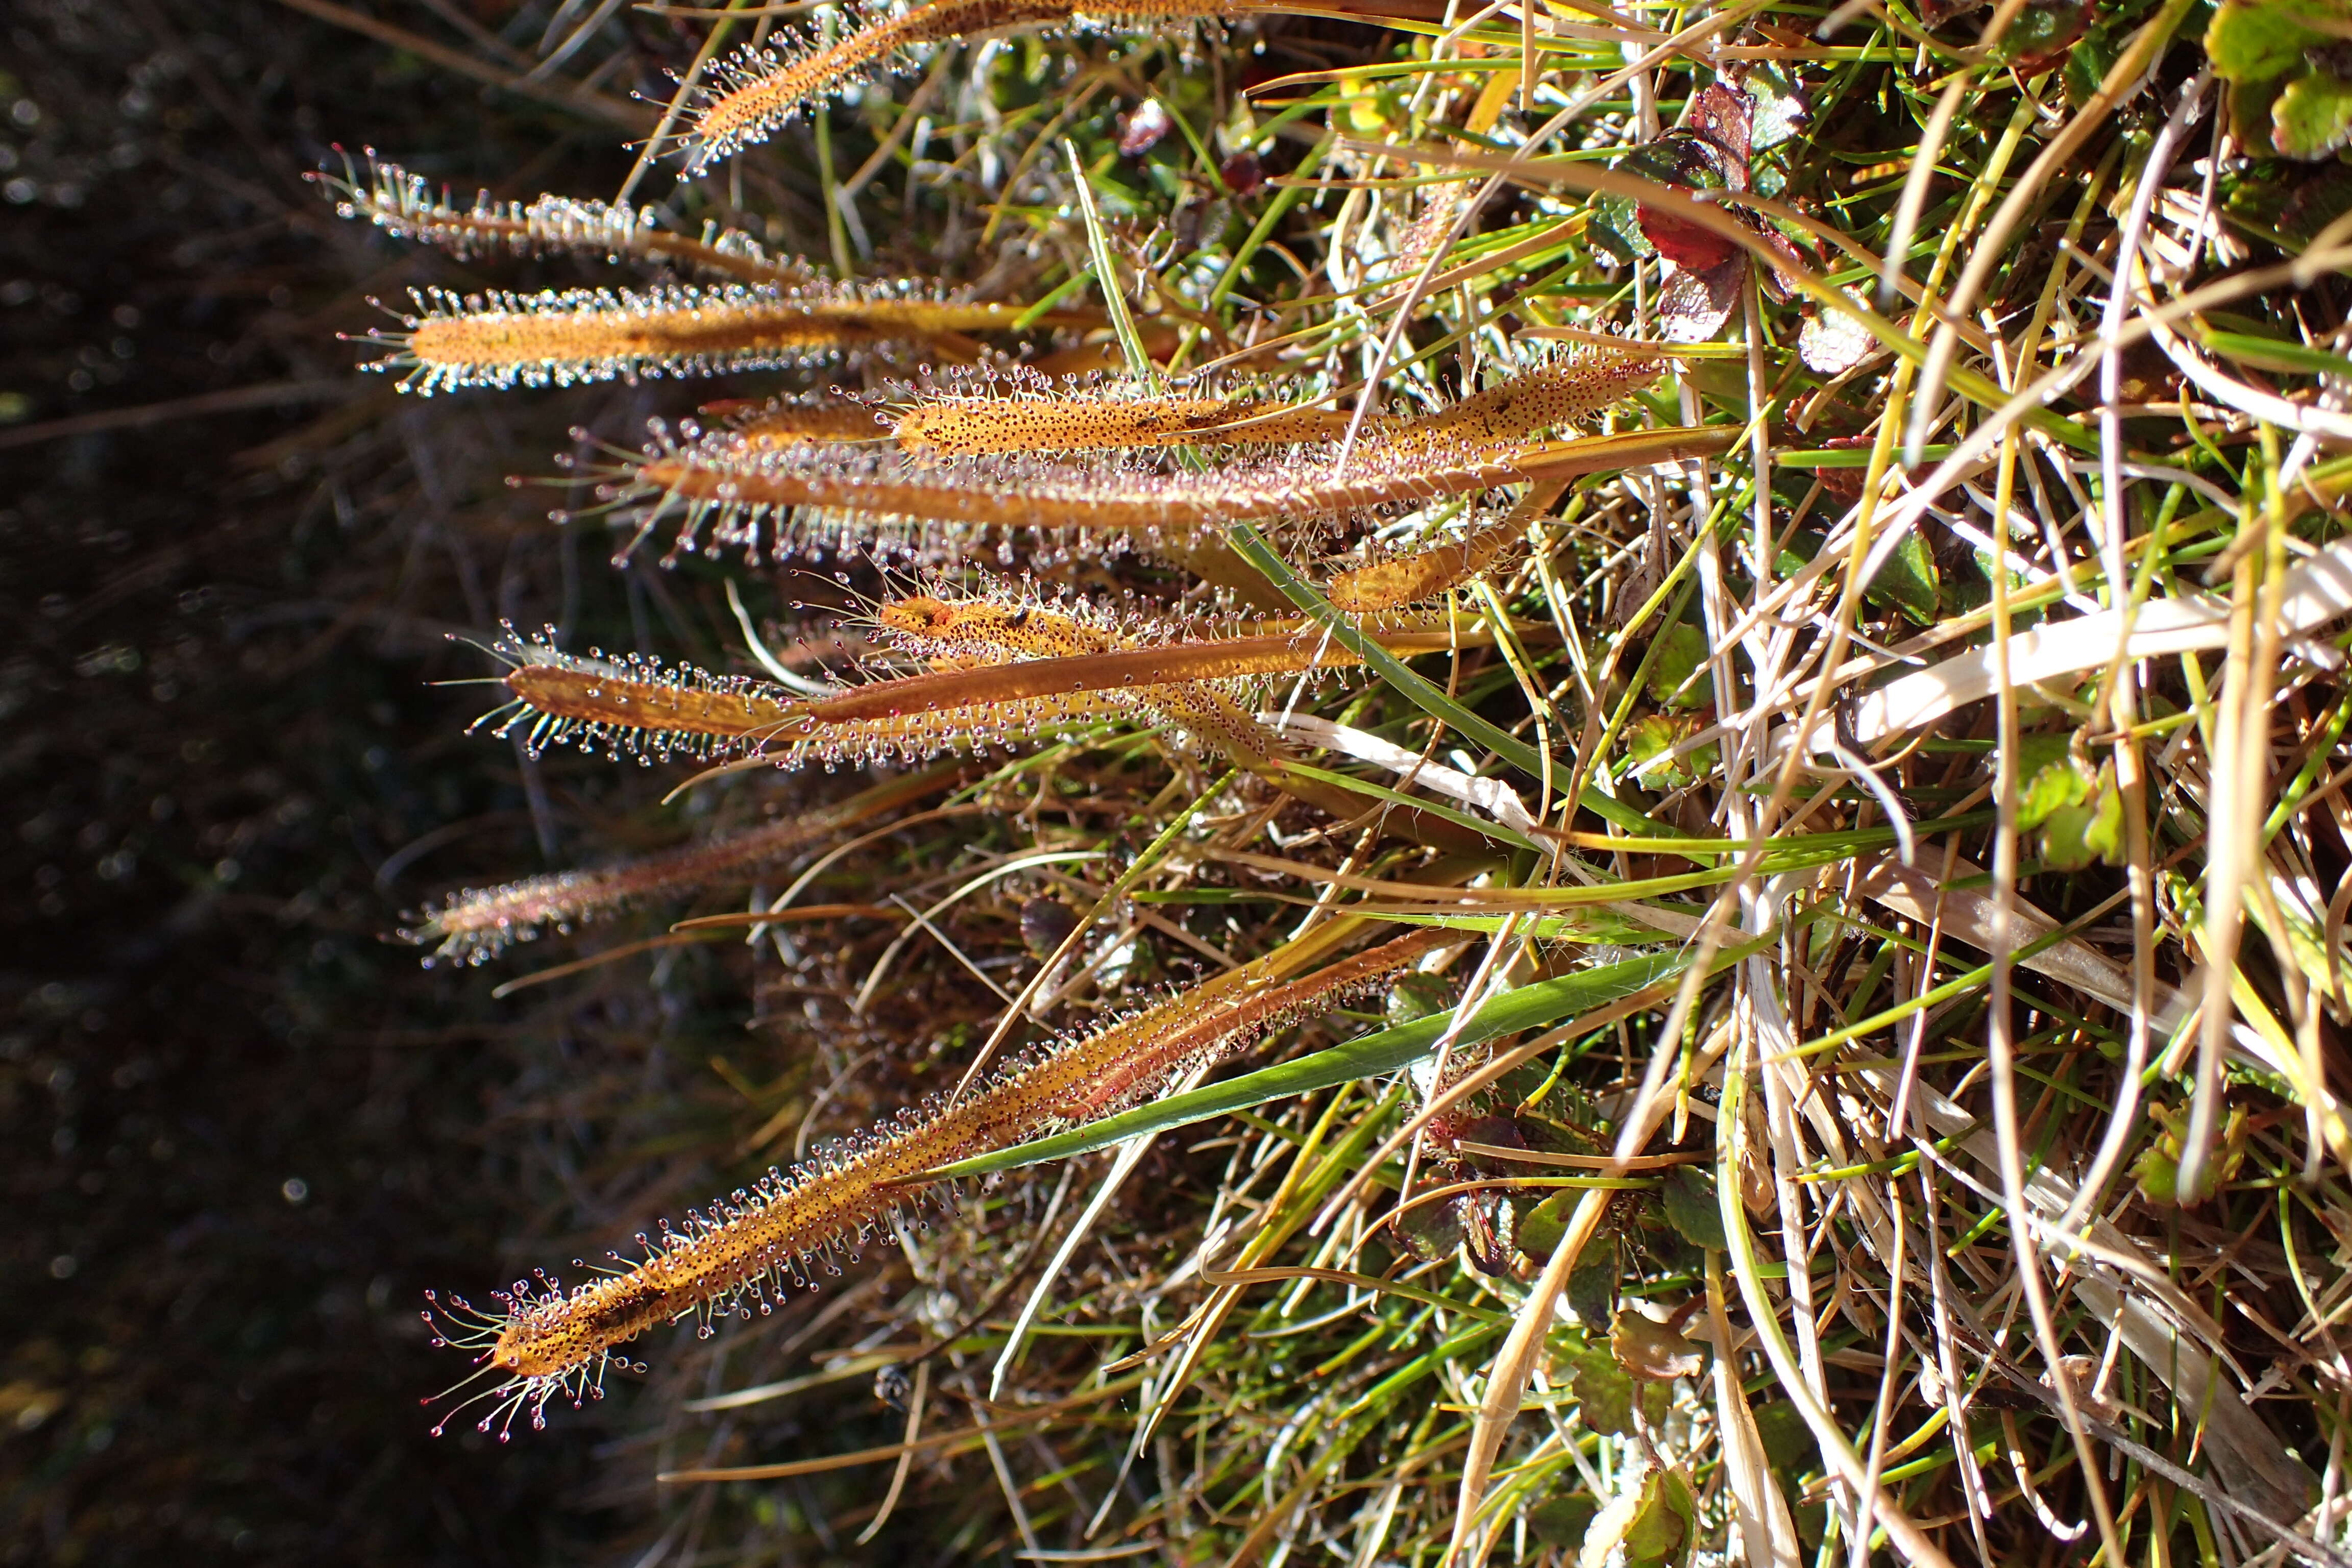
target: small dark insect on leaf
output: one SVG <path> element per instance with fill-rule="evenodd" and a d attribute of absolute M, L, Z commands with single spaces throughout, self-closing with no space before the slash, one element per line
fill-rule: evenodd
<path fill-rule="evenodd" d="M 1475 1268 L 1490 1277 L 1498 1278 L 1509 1273 L 1514 1247 L 1515 1213 L 1509 1204 L 1492 1194 L 1474 1194 L 1465 1205 L 1465 1255 Z"/>
<path fill-rule="evenodd" d="M 1168 110 L 1157 99 L 1147 99 L 1122 119 L 1118 150 L 1123 156 L 1137 157 L 1155 145 L 1171 130 L 1173 123 Z"/>
<path fill-rule="evenodd" d="M 1461 1247 L 1465 1232 L 1464 1216 L 1468 1201 L 1458 1196 L 1414 1205 L 1403 1211 L 1395 1227 L 1416 1259 L 1430 1261 L 1449 1258 Z"/>
<path fill-rule="evenodd" d="M 894 1363 L 879 1369 L 876 1376 L 874 1389 L 877 1399 L 894 1411 L 904 1412 L 912 1392 L 912 1381 L 904 1366 Z"/>

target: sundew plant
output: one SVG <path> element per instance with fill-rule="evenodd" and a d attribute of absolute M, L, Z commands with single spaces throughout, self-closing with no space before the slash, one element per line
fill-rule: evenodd
<path fill-rule="evenodd" d="M 921 0 L 915 4 L 476 7 L 460 66 L 632 137 L 622 190 L 539 192 L 563 150 L 477 198 L 405 148 L 339 157 L 317 183 L 414 283 L 354 344 L 443 433 L 522 401 L 577 422 L 566 449 L 508 454 L 544 529 L 626 574 L 630 616 L 582 620 L 577 584 L 511 594 L 457 646 L 451 727 L 513 748 L 531 813 L 573 812 L 591 853 L 436 898 L 397 934 L 567 1046 L 523 1115 L 568 1197 L 428 1303 L 450 1386 L 417 1392 L 450 1439 L 603 1446 L 619 1560 L 1626 1564 L 2348 1563 L 2352 816 L 2343 497 L 2352 487 L 2352 114 L 2343 0 L 1673 5 Z M 646 996 L 692 1091 L 579 1022 Z M 650 784 L 625 813 L 582 781 L 621 768 Z"/>

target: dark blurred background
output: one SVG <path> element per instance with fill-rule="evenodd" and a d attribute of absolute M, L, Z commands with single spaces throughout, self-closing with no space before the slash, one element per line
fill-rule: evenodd
<path fill-rule="evenodd" d="M 383 321 L 365 299 L 466 274 L 341 221 L 304 178 L 335 142 L 381 144 L 459 188 L 614 190 L 628 165 L 618 124 L 474 82 L 429 58 L 264 0 L 14 0 L 0 15 L 0 1561 L 506 1563 L 610 1555 L 642 1500 L 594 1488 L 595 1429 L 500 1448 L 470 1430 L 435 1441 L 417 1400 L 454 1376 L 416 1315 L 426 1286 L 482 1290 L 538 1257 L 517 1230 L 567 1226 L 545 1106 L 585 1027 L 621 1038 L 640 1099 L 658 1089 L 670 1019 L 621 987 L 583 1023 L 492 1005 L 482 973 L 426 970 L 383 935 L 433 890 L 562 863 L 583 817 L 626 823 L 655 781 L 604 766 L 528 765 L 511 745 L 462 731 L 487 700 L 427 681 L 484 675 L 488 661 L 446 641 L 498 621 L 700 625 L 663 584 L 610 573 L 601 547 L 547 528 L 548 500 L 505 486 L 516 468 L 542 473 L 583 412 L 624 429 L 637 397 L 398 398 L 336 334 Z M 692 40 L 648 22 L 598 89 L 610 106 L 691 57 Z M 512 7 L 384 7 L 456 46 Z"/>

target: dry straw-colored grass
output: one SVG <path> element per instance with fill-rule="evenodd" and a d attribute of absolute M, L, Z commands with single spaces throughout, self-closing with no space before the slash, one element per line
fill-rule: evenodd
<path fill-rule="evenodd" d="M 1170 3 L 1110 13 L 941 0 L 793 22 L 807 33 L 730 55 L 745 19 L 715 11 L 636 187 L 661 205 L 440 200 L 396 167 L 338 184 L 347 214 L 485 265 L 571 249 L 673 272 L 640 290 L 435 297 L 394 356 L 418 391 L 837 363 L 813 380 L 737 384 L 717 420 L 584 433 L 562 523 L 667 541 L 677 594 L 735 607 L 740 673 L 508 642 L 497 732 L 709 764 L 679 791 L 775 790 L 784 820 L 646 861 L 457 896 L 415 928 L 453 956 L 756 880 L 752 900 L 529 978 L 659 984 L 677 947 L 740 939 L 770 1054 L 704 1162 L 727 1195 L 586 1278 L 520 1283 L 447 1332 L 481 1354 L 490 1426 L 647 1375 L 615 1413 L 624 1470 L 657 1470 L 661 1553 L 714 1561 L 887 1541 L 950 1559 L 1286 1563 L 2344 1563 L 2352 1131 L 2343 1110 L 2352 833 L 2343 646 L 2352 555 L 2336 525 L 2352 463 L 2341 172 L 2247 138 L 2332 81 L 2323 48 L 2286 92 L 2195 35 L 2187 0 L 1979 8 L 1348 7 L 1349 24 Z M 751 225 L 768 197 L 839 279 L 681 211 Z M 889 226 L 954 292 L 869 258 Z M 846 658 L 776 652 L 835 616 Z M 826 810 L 818 765 L 877 771 Z"/>

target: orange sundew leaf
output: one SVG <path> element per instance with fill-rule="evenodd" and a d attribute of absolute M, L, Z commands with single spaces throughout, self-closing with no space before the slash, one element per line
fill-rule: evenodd
<path fill-rule="evenodd" d="M 866 403 L 832 398 L 781 395 L 760 403 L 705 405 L 702 413 L 726 417 L 730 428 L 758 447 L 782 447 L 803 444 L 879 439 L 888 435 L 887 425 Z"/>
<path fill-rule="evenodd" d="M 532 940 L 548 928 L 567 935 L 575 926 L 607 916 L 629 905 L 688 892 L 733 878 L 747 879 L 759 868 L 954 781 L 959 770 L 951 765 L 887 782 L 832 806 L 793 814 L 750 830 L 610 866 L 543 876 L 455 894 L 396 933 L 410 942 L 437 944 L 424 961 L 428 967 L 445 960 L 478 966 L 517 942 Z"/>
<path fill-rule="evenodd" d="M 1132 449 L 1174 445 L 1277 446 L 1335 439 L 1345 435 L 1350 416 L 1343 410 L 1266 394 L 1200 392 L 1190 395 L 1160 393 L 1129 379 L 1054 379 L 1020 371 L 961 376 L 941 388 L 917 388 L 898 414 L 892 432 L 901 449 L 925 457 L 974 456 L 992 453 Z"/>
<path fill-rule="evenodd" d="M 1013 26 L 1071 24 L 1085 8 L 1067 0 L 931 0 L 908 5 L 877 4 L 853 14 L 853 26 L 836 39 L 811 27 L 764 45 L 745 46 L 713 65 L 710 87 L 694 111 L 687 164 L 697 174 L 749 146 L 764 142 L 815 104 L 895 69 L 919 46 Z M 1265 8 L 1241 0 L 1120 0 L 1104 14 L 1144 23 L 1205 18 Z"/>
<path fill-rule="evenodd" d="M 1262 460 L 1208 474 L 1160 474 L 1111 463 L 1088 466 L 1015 458 L 1005 462 L 939 464 L 829 451 L 751 454 L 705 447 L 654 458 L 632 475 L 642 489 L 730 510 L 739 526 L 716 532 L 715 543 L 757 537 L 757 517 L 794 508 L 969 528 L 1082 530 L 1106 533 L 1190 535 L 1242 518 L 1330 515 L 1511 483 L 1518 471 L 1507 459 L 1484 456 L 1464 470 L 1427 452 L 1412 453 L 1408 462 L 1376 444 L 1369 444 L 1350 473 L 1334 480 L 1322 463 Z"/>
<path fill-rule="evenodd" d="M 661 228 L 656 206 L 636 208 L 545 194 L 528 203 L 494 200 L 484 191 L 468 208 L 454 204 L 446 189 L 436 195 L 428 181 L 394 163 L 381 160 L 370 150 L 364 181 L 346 157 L 341 179 L 321 170 L 308 176 L 325 190 L 341 217 L 367 222 L 393 236 L 447 251 L 461 260 L 497 255 L 532 258 L 559 252 L 677 264 L 747 283 L 804 284 L 814 281 L 815 273 L 799 258 L 772 256 L 749 235 L 730 228 L 707 239 L 693 238 Z"/>
<path fill-rule="evenodd" d="M 985 596 L 950 604 L 928 595 L 916 595 L 880 605 L 877 621 L 898 641 L 961 667 L 935 672 L 970 685 L 1001 687 L 1012 672 L 1065 664 L 1126 641 L 1118 630 L 1085 615 L 1047 608 L 1016 593 L 1011 604 Z M 1172 725 L 1187 738 L 1260 775 L 1273 776 L 1282 744 L 1237 698 L 1229 682 L 1157 678 L 1091 689 L 1159 723 Z M 1014 700 L 1039 700 L 1069 689 L 1049 682 L 1041 691 Z M 885 688 L 900 688 L 903 701 L 905 682 L 885 682 Z M 838 710 L 826 708 L 816 715 L 824 720 Z"/>
<path fill-rule="evenodd" d="M 1501 520 L 1472 530 L 1467 536 L 1335 575 L 1324 593 L 1333 606 L 1345 614 L 1361 616 L 1379 614 L 1433 599 L 1488 572 L 1525 541 L 1528 525 L 1557 501 L 1565 486 L 1558 480 L 1531 486 L 1527 495 Z"/>
<path fill-rule="evenodd" d="M 554 716 L 555 729 L 534 728 L 526 739 L 534 747 L 568 738 L 583 746 L 665 757 L 674 751 L 703 760 L 728 754 L 765 754 L 784 766 L 811 758 L 830 762 L 917 762 L 943 751 L 977 750 L 1132 715 L 1135 704 L 1103 691 L 1081 691 L 1020 699 L 992 699 L 954 706 L 903 706 L 893 711 L 857 715 L 816 712 L 812 702 L 768 725 L 746 721 L 774 703 L 767 698 L 724 699 L 656 712 L 629 691 L 604 682 L 582 701 L 580 683 L 567 679 L 569 672 L 539 667 L 513 671 L 508 682 L 528 712 Z M 560 709 L 546 700 L 551 687 L 564 690 Z"/>
<path fill-rule="evenodd" d="M 1255 769 L 1270 764 L 1271 739 L 1244 708 L 1200 683 L 1152 683 L 1010 696 L 991 689 L 992 668 L 952 672 L 972 679 L 942 688 L 929 675 L 875 683 L 848 694 L 866 699 L 862 707 L 848 707 L 848 699 L 803 700 L 758 681 L 637 660 L 638 668 L 565 655 L 541 643 L 522 650 L 505 679 L 515 701 L 493 715 L 498 736 L 518 733 L 530 752 L 566 742 L 648 761 L 681 754 L 699 760 L 759 754 L 786 767 L 814 759 L 827 763 L 923 762 L 943 752 L 977 751 L 1139 716 L 1175 726 L 1203 745 Z"/>
<path fill-rule="evenodd" d="M 566 654 L 548 636 L 524 640 L 510 633 L 490 650 L 509 666 L 504 679 L 513 701 L 477 721 L 500 737 L 514 735 L 534 754 L 551 744 L 572 743 L 617 758 L 624 752 L 647 763 L 679 753 L 699 760 L 765 754 L 784 765 L 813 758 L 834 762 L 927 761 L 943 751 L 980 748 L 1124 716 L 1131 706 L 1099 692 L 1078 692 L 952 707 L 908 708 L 880 716 L 828 720 L 817 713 L 824 704 L 750 678 L 718 675 L 636 655 L 618 659 Z"/>
<path fill-rule="evenodd" d="M 681 753 L 698 759 L 759 756 L 788 767 L 806 761 L 917 763 L 944 752 L 978 751 L 1108 722 L 1142 721 L 1167 727 L 1192 747 L 1220 755 L 1344 822 L 1378 806 L 1290 766 L 1288 747 L 1254 716 L 1245 684 L 1227 676 L 1150 679 L 1151 648 L 1121 650 L 1127 662 L 1108 668 L 1082 661 L 1118 658 L 1119 654 L 983 663 L 870 683 L 837 697 L 805 700 L 758 681 L 635 659 L 629 665 L 565 655 L 541 641 L 500 651 L 515 664 L 505 679 L 515 701 L 480 722 L 497 720 L 497 735 L 518 734 L 530 752 L 564 742 L 648 761 Z M 1470 851 L 1484 847 L 1476 835 L 1427 813 L 1406 807 L 1386 815 L 1396 829 L 1422 842 Z M 1269 638 L 1258 657 L 1298 670 L 1321 663 L 1311 646 Z M 1082 668 L 1085 685 L 1069 685 L 1070 666 Z"/>
<path fill-rule="evenodd" d="M 979 593 L 952 600 L 921 593 L 882 602 L 873 613 L 879 637 L 931 665 L 929 671 L 862 686 L 812 704 L 812 715 L 829 723 L 877 717 L 916 710 L 1094 690 L 1128 693 L 1171 684 L 1215 682 L 1243 695 L 1258 683 L 1280 677 L 1360 667 L 1360 657 L 1328 638 L 1318 625 L 1275 621 L 1284 630 L 1240 634 L 1200 633 L 1106 612 L 1082 600 L 1047 600 L 1024 584 L 985 582 Z M 1406 654 L 1453 650 L 1484 639 L 1480 632 L 1391 625 L 1367 629 L 1389 651 Z"/>
<path fill-rule="evenodd" d="M 1474 447 L 1518 444 L 1578 425 L 1655 383 L 1663 372 L 1659 360 L 1648 354 L 1599 352 L 1556 353 L 1433 413 L 1401 421 L 1389 438 L 1465 444 Z"/>
<path fill-rule="evenodd" d="M 1461 427 L 1413 441 L 1366 440 L 1340 465 L 1323 448 L 1278 458 L 1243 459 L 1208 471 L 1155 472 L 1117 460 L 1059 462 L 1024 456 L 926 462 L 888 451 L 811 446 L 762 450 L 727 432 L 682 446 L 665 440 L 625 468 L 604 493 L 634 516 L 637 526 L 623 555 L 675 509 L 685 517 L 668 557 L 739 546 L 756 554 L 763 539 L 777 560 L 856 529 L 870 539 L 878 528 L 953 538 L 977 531 L 1045 530 L 1171 542 L 1187 541 L 1236 521 L 1277 517 L 1302 528 L 1330 519 L 1379 514 L 1531 480 L 1559 479 L 1719 454 L 1739 434 L 1733 426 L 1652 429 L 1572 440 L 1475 444 Z"/>
<path fill-rule="evenodd" d="M 1019 305 L 953 300 L 923 285 L 664 285 L 645 289 L 579 289 L 461 296 L 437 288 L 412 293 L 418 311 L 401 317 L 401 330 L 366 335 L 392 352 L 363 369 L 403 373 L 399 388 L 423 395 L 472 388 L 564 386 L 604 380 L 695 376 L 730 371 L 810 366 L 899 343 L 952 343 L 966 332 L 1010 331 L 1026 313 Z M 1064 325 L 1069 318 L 1052 316 L 1035 324 Z"/>
<path fill-rule="evenodd" d="M 1295 765 L 1295 753 L 1279 734 L 1259 721 L 1249 699 L 1266 677 L 1354 664 L 1356 658 L 1313 632 L 1264 639 L 1209 638 L 1168 643 L 1140 638 L 1084 602 L 1050 606 L 1028 590 L 1002 588 L 952 604 L 924 594 L 882 604 L 875 616 L 886 637 L 934 661 L 931 672 L 865 688 L 818 706 L 817 716 L 833 721 L 881 715 L 908 704 L 955 703 L 982 689 L 1000 700 L 1037 700 L 1048 694 L 1096 689 L 1343 822 L 1363 816 L 1376 805 Z M 1486 847 L 1479 837 L 1433 814 L 1407 806 L 1383 824 L 1416 840 L 1475 853 Z"/>
<path fill-rule="evenodd" d="M 1349 416 L 1340 410 L 1311 406 L 1287 406 L 1248 398 L 1171 397 L 1094 402 L 1072 398 L 1032 403 L 995 398 L 935 399 L 908 410 L 893 430 L 901 449 L 919 454 L 965 455 L 1022 450 L 1080 450 L 1136 448 L 1169 445 L 1284 445 L 1336 438 L 1345 434 Z"/>
<path fill-rule="evenodd" d="M 815 704 L 814 716 L 833 723 L 897 715 L 923 708 L 1093 691 L 1122 692 L 1171 684 L 1203 680 L 1250 680 L 1315 670 L 1356 668 L 1361 663 L 1349 650 L 1311 637 L 1273 636 L 1149 647 L 925 673 L 868 684 Z M 1432 646 L 1409 647 L 1406 651 L 1428 651 L 1445 646 L 1441 637 L 1426 634 L 1394 641 Z"/>
<path fill-rule="evenodd" d="M 917 388 L 894 426 L 899 447 L 912 454 L 933 457 L 1145 448 L 1174 445 L 1281 446 L 1339 439 L 1354 425 L 1353 411 L 1265 393 L 1169 395 L 1126 378 L 1061 382 L 1017 372 L 972 374 L 950 383 L 945 390 Z M 1474 447 L 1525 442 L 1591 417 L 1658 379 L 1657 360 L 1634 353 L 1581 353 L 1550 355 L 1448 407 L 1421 415 L 1375 416 L 1365 423 L 1364 433 L 1390 444 L 1421 441 Z"/>
<path fill-rule="evenodd" d="M 974 595 L 951 600 L 929 594 L 915 594 L 883 602 L 873 616 L 881 637 L 931 661 L 952 658 L 995 664 L 1024 658 L 1048 658 L 1108 651 L 1136 640 L 1083 600 L 1050 605 L 1024 584 L 1013 585 L 991 580 Z"/>
<path fill-rule="evenodd" d="M 1459 943 L 1455 933 L 1430 931 L 1398 939 L 1294 981 L 1282 977 L 1340 935 L 1297 942 L 1088 1035 L 1035 1050 L 999 1069 L 978 1092 L 955 1102 L 940 1096 L 820 1152 L 813 1160 L 689 1214 L 683 1230 L 665 1226 L 640 1259 L 571 1289 L 546 1273 L 500 1294 L 495 1314 L 454 1300 L 435 1322 L 436 1342 L 473 1349 L 504 1380 L 488 1392 L 485 1432 L 527 1410 L 535 1426 L 559 1394 L 582 1401 L 597 1391 L 614 1352 L 657 1324 L 768 1298 L 806 1279 L 812 1261 L 859 1238 L 934 1183 L 929 1173 L 963 1158 L 1011 1146 L 1056 1126 L 1088 1121 L 1142 1098 L 1175 1076 L 1221 1062 L 1277 1030 L 1380 984 L 1437 947 Z"/>
<path fill-rule="evenodd" d="M 806 721 L 807 701 L 773 695 L 781 689 L 742 678 L 714 677 L 688 668 L 669 669 L 655 676 L 637 676 L 584 660 L 525 664 L 509 671 L 505 680 L 517 700 L 530 710 L 563 725 L 600 731 L 687 736 L 724 743 L 765 743 Z"/>

